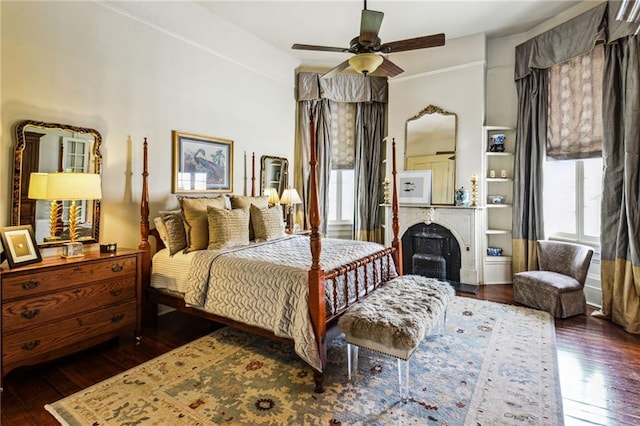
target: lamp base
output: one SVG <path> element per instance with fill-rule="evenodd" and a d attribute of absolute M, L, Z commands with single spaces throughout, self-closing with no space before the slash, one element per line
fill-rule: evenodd
<path fill-rule="evenodd" d="M 69 243 L 65 243 L 62 247 L 62 253 L 61 257 L 66 258 L 75 258 L 84 256 L 83 251 L 83 244 L 79 242 L 71 242 Z"/>
<path fill-rule="evenodd" d="M 52 242 L 61 240 L 61 237 L 57 236 L 46 236 L 48 237 L 44 237 L 43 240 L 45 242 Z"/>

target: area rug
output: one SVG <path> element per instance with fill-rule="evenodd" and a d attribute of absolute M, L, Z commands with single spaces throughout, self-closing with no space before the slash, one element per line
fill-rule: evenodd
<path fill-rule="evenodd" d="M 545 312 L 456 296 L 449 306 L 445 334 L 425 338 L 411 359 L 410 401 L 403 405 L 399 399 L 397 365 L 395 359 L 361 349 L 360 353 L 359 380 L 355 385 L 348 381 L 345 343 L 342 337 L 333 340 L 328 355 L 329 361 L 325 377 L 326 391 L 322 394 L 313 393 L 313 371 L 293 353 L 292 346 L 227 328 L 222 329 L 45 407 L 62 425 L 325 425 L 558 425 L 563 424 L 562 403 L 559 386 L 553 319 Z"/>

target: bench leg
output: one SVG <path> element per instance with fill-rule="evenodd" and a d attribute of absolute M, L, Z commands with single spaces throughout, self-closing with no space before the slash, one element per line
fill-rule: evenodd
<path fill-rule="evenodd" d="M 433 334 L 440 336 L 444 335 L 445 333 L 447 311 L 446 308 L 443 314 L 442 314 L 435 325 Z"/>
<path fill-rule="evenodd" d="M 358 352 L 359 346 L 347 343 L 347 350 L 348 372 L 348 379 L 354 383 L 358 381 Z"/>
<path fill-rule="evenodd" d="M 400 395 L 402 403 L 406 403 L 409 398 L 409 378 L 410 370 L 409 365 L 411 359 L 403 360 L 399 358 L 397 359 L 398 367 L 399 387 Z"/>

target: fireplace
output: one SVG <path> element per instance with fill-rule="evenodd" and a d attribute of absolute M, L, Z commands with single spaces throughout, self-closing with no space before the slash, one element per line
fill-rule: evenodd
<path fill-rule="evenodd" d="M 403 270 L 405 274 L 412 274 L 456 282 L 460 282 L 461 254 L 460 246 L 454 235 L 446 227 L 433 223 L 419 223 L 410 227 L 402 236 L 403 256 Z"/>

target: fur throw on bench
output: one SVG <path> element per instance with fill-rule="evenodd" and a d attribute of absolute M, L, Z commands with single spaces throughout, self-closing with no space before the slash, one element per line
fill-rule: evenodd
<path fill-rule="evenodd" d="M 398 351 L 405 351 L 409 354 L 414 350 L 426 335 L 430 334 L 438 322 L 445 314 L 448 303 L 455 295 L 455 291 L 448 283 L 434 279 L 413 275 L 405 275 L 390 280 L 383 288 L 379 289 L 370 296 L 352 306 L 339 320 L 339 327 L 346 334 L 348 343 L 351 336 L 354 340 L 368 340 L 375 343 L 371 348 L 378 347 L 387 348 L 391 351 L 380 351 L 392 355 Z"/>

